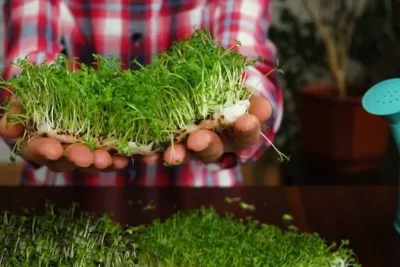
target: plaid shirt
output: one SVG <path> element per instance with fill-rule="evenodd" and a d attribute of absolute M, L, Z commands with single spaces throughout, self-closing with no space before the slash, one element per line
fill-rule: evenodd
<path fill-rule="evenodd" d="M 5 28 L 5 51 L 6 67 L 3 73 L 3 78 L 8 79 L 20 71 L 8 63 L 28 55 L 31 62 L 52 61 L 61 51 L 71 57 L 79 57 L 84 63 L 90 63 L 92 53 L 119 57 L 127 66 L 135 57 L 142 65 L 151 63 L 152 55 L 168 48 L 172 42 L 183 38 L 192 33 L 195 27 L 209 29 L 216 40 L 226 47 L 231 46 L 235 40 L 240 40 L 243 46 L 238 48 L 241 53 L 249 57 L 261 56 L 264 60 L 248 70 L 246 82 L 272 103 L 273 115 L 267 123 L 269 128 L 264 132 L 272 142 L 281 120 L 283 100 L 281 91 L 273 74 L 266 77 L 267 73 L 275 67 L 275 47 L 266 36 L 270 20 L 270 0 L 196 0 L 188 1 L 154 0 L 145 1 L 99 0 L 6 0 L 3 11 Z M 147 186 L 175 185 L 180 186 L 234 186 L 243 184 L 240 163 L 257 160 L 269 145 L 261 137 L 259 143 L 221 162 L 206 165 L 192 161 L 178 167 L 166 167 L 161 163 L 148 165 L 138 160 L 131 164 L 123 171 L 97 174 L 84 174 L 76 171 L 69 173 L 53 173 L 45 167 L 34 168 L 26 161 L 20 183 L 27 185 L 99 185 L 116 186 L 131 183 Z"/>

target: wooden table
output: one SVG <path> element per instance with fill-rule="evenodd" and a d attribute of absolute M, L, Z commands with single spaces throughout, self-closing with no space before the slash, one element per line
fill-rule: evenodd
<path fill-rule="evenodd" d="M 220 212 L 229 211 L 233 212 L 238 216 L 246 216 L 251 215 L 255 218 L 264 222 L 282 226 L 281 217 L 283 213 L 291 213 L 295 218 L 295 223 L 301 231 L 315 231 L 319 233 L 329 241 L 339 241 L 343 239 L 349 239 L 352 247 L 359 258 L 361 265 L 368 267 L 400 267 L 400 235 L 396 234 L 393 227 L 396 208 L 397 190 L 396 186 L 363 186 L 331 187 L 307 186 L 305 187 L 248 187 L 229 189 L 207 188 L 87 188 L 80 187 L 54 188 L 0 187 L 0 210 L 18 212 L 21 206 L 38 210 L 43 210 L 43 204 L 49 200 L 61 207 L 67 207 L 73 202 L 78 202 L 83 210 L 99 213 L 108 212 L 113 214 L 115 219 L 122 223 L 136 224 L 149 222 L 158 217 L 162 219 L 166 218 L 177 210 L 197 208 L 203 205 L 212 205 Z M 225 196 L 240 197 L 245 201 L 256 206 L 256 210 L 250 213 L 242 210 L 237 205 L 229 205 L 224 201 Z M 148 211 L 143 211 L 143 207 L 150 202 L 155 203 L 156 209 Z"/>

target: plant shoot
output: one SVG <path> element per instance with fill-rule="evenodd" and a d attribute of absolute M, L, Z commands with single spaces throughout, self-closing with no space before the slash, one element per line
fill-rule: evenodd
<path fill-rule="evenodd" d="M 257 59 L 249 60 L 234 49 L 221 47 L 213 39 L 207 30 L 196 30 L 191 37 L 173 43 L 169 50 L 154 56 L 154 63 L 144 66 L 140 65 L 138 70 L 126 69 L 119 59 L 95 55 L 94 65 L 89 65 L 61 56 L 53 63 L 31 64 L 26 57 L 12 63 L 21 69 L 21 73 L 8 81 L 0 80 L 0 88 L 12 91 L 14 99 L 20 103 L 19 114 L 8 115 L 10 123 L 22 123 L 26 130 L 24 137 L 18 141 L 14 152 L 18 153 L 21 145 L 25 144 L 35 138 L 46 136 L 57 139 L 64 144 L 86 144 L 90 149 L 100 148 L 116 152 L 125 156 L 131 156 L 135 154 L 149 155 L 162 151 L 168 146 L 184 142 L 188 134 L 198 129 L 207 129 L 219 132 L 233 124 L 238 117 L 246 113 L 250 105 L 249 99 L 252 93 L 244 84 L 244 74 L 247 68 L 255 64 Z M 278 151 L 280 159 L 289 159 L 273 146 Z M 10 101 L 5 106 L 6 112 L 10 107 Z M 75 70 L 71 70 L 73 65 L 79 65 Z"/>

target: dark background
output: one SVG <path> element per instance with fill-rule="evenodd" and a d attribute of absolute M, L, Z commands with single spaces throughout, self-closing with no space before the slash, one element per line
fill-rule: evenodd
<path fill-rule="evenodd" d="M 275 142 L 281 151 L 287 155 L 291 155 L 291 161 L 283 164 L 276 161 L 276 155 L 274 151 L 268 151 L 261 160 L 253 165 L 253 172 L 249 170 L 249 183 L 278 184 L 398 184 L 398 153 L 390 133 L 386 151 L 380 158 L 375 169 L 348 174 L 335 173 L 327 169 L 320 168 L 313 159 L 308 159 L 306 154 L 300 145 L 300 138 L 302 113 L 301 88 L 307 85 L 319 82 L 330 83 L 327 59 L 323 45 L 308 14 L 303 7 L 301 0 L 274 0 L 274 22 L 271 26 L 268 34 L 276 45 L 281 68 L 284 72 L 281 79 L 285 92 L 285 107 L 282 125 Z M 382 80 L 395 77 L 400 77 L 400 7 L 400 2 L 396 0 L 369 0 L 361 17 L 357 21 L 349 52 L 350 64 L 347 75 L 350 83 L 362 84 L 367 88 Z M 312 137 L 320 143 L 325 142 L 329 147 L 327 136 L 316 135 Z M 329 126 L 332 122 L 328 120 L 321 127 Z M 259 172 L 271 174 L 260 177 Z M 338 142 L 337 146 L 343 145 Z"/>

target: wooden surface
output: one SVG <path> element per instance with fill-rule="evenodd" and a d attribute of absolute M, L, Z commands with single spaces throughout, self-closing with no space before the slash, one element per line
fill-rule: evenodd
<path fill-rule="evenodd" d="M 295 218 L 295 224 L 303 231 L 315 231 L 329 241 L 339 241 L 343 239 L 349 239 L 351 245 L 363 266 L 370 267 L 400 267 L 400 236 L 395 233 L 393 226 L 396 208 L 397 192 L 397 186 L 360 186 L 338 187 L 247 187 L 230 189 L 212 188 L 87 188 L 80 187 L 56 188 L 0 187 L 0 210 L 19 211 L 21 207 L 34 208 L 39 212 L 47 199 L 62 207 L 67 207 L 73 202 L 78 202 L 83 210 L 95 212 L 100 214 L 104 212 L 112 213 L 115 219 L 122 223 L 137 224 L 150 222 L 157 217 L 164 219 L 177 210 L 197 208 L 203 205 L 212 205 L 220 212 L 229 211 L 233 212 L 238 216 L 245 216 L 250 215 L 264 222 L 281 226 L 281 217 L 283 213 L 291 213 Z M 256 206 L 256 210 L 250 213 L 242 210 L 237 206 L 228 204 L 224 201 L 225 196 L 240 197 L 245 201 Z M 145 205 L 153 202 L 156 206 L 156 210 L 142 211 Z"/>

